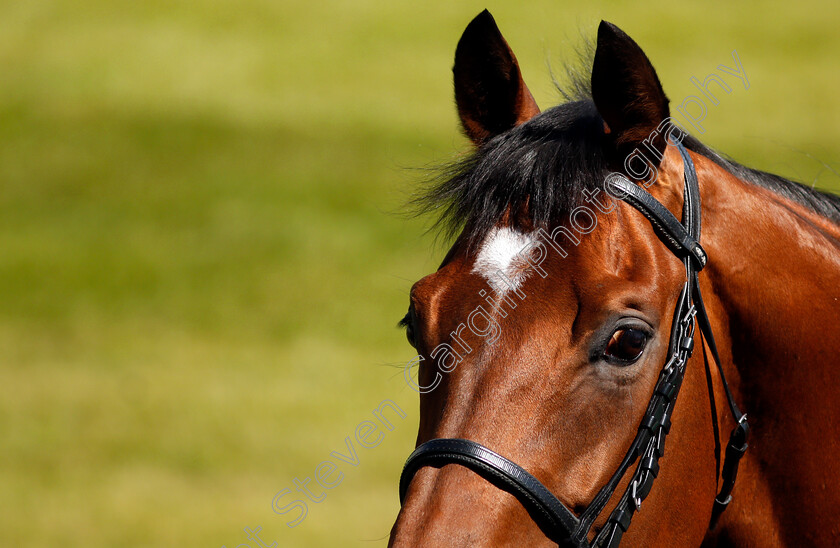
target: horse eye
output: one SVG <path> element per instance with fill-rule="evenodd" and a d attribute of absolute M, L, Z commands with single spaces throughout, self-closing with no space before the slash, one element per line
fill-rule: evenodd
<path fill-rule="evenodd" d="M 416 349 L 416 343 L 414 330 L 412 321 L 406 324 L 406 337 L 409 344 Z"/>
<path fill-rule="evenodd" d="M 413 317 L 412 310 L 409 308 L 409 312 L 402 318 L 398 324 L 399 327 L 405 328 L 406 333 L 406 337 L 409 343 L 412 347 L 416 348 L 416 342 L 413 321 Z"/>
<path fill-rule="evenodd" d="M 624 365 L 634 362 L 639 359 L 645 348 L 649 336 L 642 330 L 631 328 L 622 328 L 614 332 L 604 351 L 604 356 L 620 362 Z"/>

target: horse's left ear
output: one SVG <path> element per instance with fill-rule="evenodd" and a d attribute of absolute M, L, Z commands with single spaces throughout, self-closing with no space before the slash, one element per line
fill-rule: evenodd
<path fill-rule="evenodd" d="M 669 116 L 668 100 L 652 65 L 640 47 L 626 34 L 613 24 L 603 21 L 599 25 L 596 51 L 592 70 L 591 83 L 593 101 L 605 122 L 605 130 L 611 138 L 619 155 L 623 158 L 650 136 L 648 143 L 662 155 L 666 146 L 665 138 L 655 131 L 661 122 Z"/>
<path fill-rule="evenodd" d="M 539 114 L 540 110 L 522 78 L 517 59 L 503 37 L 489 11 L 485 10 L 472 20 L 465 30 L 457 46 L 453 71 L 456 103 L 465 134 L 476 144 L 480 145 L 495 136 Z"/>

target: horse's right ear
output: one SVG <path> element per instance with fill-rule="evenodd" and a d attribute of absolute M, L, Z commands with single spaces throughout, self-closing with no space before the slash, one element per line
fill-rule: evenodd
<path fill-rule="evenodd" d="M 537 115 L 540 111 L 533 97 L 524 82 L 515 56 L 500 32 L 491 14 L 486 9 L 472 20 L 465 30 L 457 46 L 453 71 L 456 103 L 464 131 L 473 142 L 479 146 L 488 140 Z"/>

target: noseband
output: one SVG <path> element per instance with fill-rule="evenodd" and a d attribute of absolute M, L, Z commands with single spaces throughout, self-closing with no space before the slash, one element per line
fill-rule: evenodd
<path fill-rule="evenodd" d="M 578 517 L 535 477 L 515 463 L 476 442 L 462 439 L 434 439 L 420 445 L 407 459 L 400 480 L 400 501 L 404 501 L 410 482 L 419 469 L 426 466 L 441 467 L 447 464 L 459 464 L 474 471 L 498 487 L 516 496 L 546 534 L 559 545 L 579 548 L 616 547 L 629 527 L 633 516 L 649 493 L 660 468 L 659 460 L 664 454 L 665 440 L 671 426 L 671 417 L 694 345 L 695 324 L 699 327 L 717 366 L 732 414 L 737 423 L 730 435 L 721 475 L 721 489 L 715 499 L 709 528 L 714 528 L 720 515 L 730 502 L 740 460 L 747 448 L 749 429 L 745 414 L 738 409 L 725 377 L 699 287 L 698 274 L 706 264 L 707 256 L 700 244 L 700 201 L 697 177 L 693 162 L 682 144 L 676 143 L 684 164 L 685 193 L 682 222 L 643 188 L 622 177 L 611 179 L 612 194 L 639 210 L 651 223 L 658 236 L 685 264 L 686 280 L 676 304 L 666 362 L 661 371 L 635 438 L 617 469 L 588 506 Z M 632 465 L 638 462 L 619 501 L 594 539 L 589 541 L 590 530 Z"/>

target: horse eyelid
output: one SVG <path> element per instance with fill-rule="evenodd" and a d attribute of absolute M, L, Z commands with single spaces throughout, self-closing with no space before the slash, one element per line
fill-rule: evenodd
<path fill-rule="evenodd" d="M 409 324 L 410 320 L 410 312 L 409 312 L 397 323 L 397 327 L 400 328 L 407 328 Z"/>

